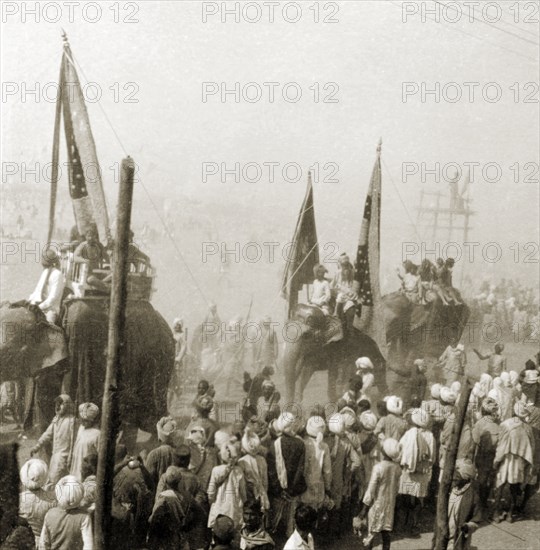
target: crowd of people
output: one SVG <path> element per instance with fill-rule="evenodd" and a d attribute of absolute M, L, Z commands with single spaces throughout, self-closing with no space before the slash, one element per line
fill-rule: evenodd
<path fill-rule="evenodd" d="M 113 485 L 112 532 L 114 547 L 129 549 L 304 549 L 323 548 L 345 536 L 358 536 L 367 549 L 382 540 L 383 549 L 389 549 L 393 530 L 406 537 L 419 537 L 423 512 L 435 499 L 448 451 L 464 380 L 456 380 L 449 386 L 434 384 L 403 399 L 375 386 L 371 360 L 361 356 L 343 398 L 334 403 L 304 411 L 292 405 L 282 406 L 272 378 L 274 371 L 268 366 L 253 378 L 246 376 L 247 407 L 234 422 L 220 422 L 219 397 L 205 379 L 199 382 L 189 423 L 183 428 L 179 419 L 164 417 L 156 424 L 158 446 L 131 456 L 121 443 L 116 448 Z M 526 504 L 538 487 L 540 463 L 540 403 L 539 370 L 538 361 L 529 360 L 522 372 L 507 371 L 505 362 L 494 360 L 489 373 L 483 373 L 470 394 L 460 440 L 448 510 L 449 542 L 454 549 L 470 548 L 472 533 L 485 521 L 515 521 L 526 515 Z M 56 401 L 56 416 L 31 450 L 32 456 L 21 468 L 20 520 L 6 541 L 18 549 L 93 549 L 93 518 L 97 492 L 96 481 L 99 408 L 93 403 L 80 404 L 77 415 L 69 395 L 60 395 Z"/>
<path fill-rule="evenodd" d="M 472 308 L 485 318 L 487 316 L 499 325 L 508 327 L 514 332 L 524 329 L 527 325 L 536 327 L 536 339 L 539 323 L 539 299 L 538 288 L 528 287 L 518 281 L 510 279 L 502 279 L 498 284 L 491 284 L 487 281 L 483 281 L 472 302 Z"/>

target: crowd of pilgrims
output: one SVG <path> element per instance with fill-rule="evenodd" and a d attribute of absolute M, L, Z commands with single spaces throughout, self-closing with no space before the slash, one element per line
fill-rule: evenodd
<path fill-rule="evenodd" d="M 304 549 L 323 548 L 348 535 L 369 549 L 382 538 L 382 548 L 389 549 L 394 526 L 402 537 L 418 537 L 427 507 L 434 504 L 462 387 L 458 380 L 447 386 L 435 384 L 404 399 L 391 394 L 386 396 L 374 385 L 373 364 L 368 357 L 360 357 L 346 393 L 337 403 L 314 407 L 309 412 L 289 407 L 283 411 L 272 379 L 273 369 L 265 368 L 250 381 L 250 413 L 230 424 L 219 423 L 219 400 L 208 383 L 201 379 L 193 403 L 193 413 L 185 429 L 171 417 L 163 417 L 157 424 L 158 447 L 131 457 L 123 444 L 116 445 L 113 488 L 111 548 L 124 549 Z M 492 361 L 491 374 L 483 373 L 471 392 L 460 440 L 448 510 L 450 548 L 469 549 L 473 532 L 485 521 L 514 521 L 525 516 L 527 500 L 537 491 L 540 460 L 540 392 L 538 356 L 526 364 L 522 372 L 507 371 L 505 361 Z M 31 451 L 31 457 L 22 467 L 19 518 L 0 548 L 72 550 L 94 548 L 92 523 L 97 492 L 96 481 L 97 455 L 100 436 L 98 405 L 82 403 L 76 412 L 70 396 L 60 395 L 56 401 L 56 415 Z"/>

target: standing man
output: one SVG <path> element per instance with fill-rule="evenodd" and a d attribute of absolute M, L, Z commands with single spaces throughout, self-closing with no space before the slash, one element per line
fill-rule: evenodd
<path fill-rule="evenodd" d="M 283 412 L 274 423 L 274 427 L 277 437 L 269 449 L 267 456 L 269 497 L 271 502 L 272 516 L 271 521 L 274 532 L 283 533 L 279 526 L 284 525 L 285 534 L 289 537 L 294 532 L 294 516 L 299 497 L 306 491 L 307 487 L 304 475 L 305 455 L 305 445 L 302 439 L 296 436 L 297 418 L 290 413 Z"/>
<path fill-rule="evenodd" d="M 454 381 L 461 381 L 465 373 L 465 368 L 467 363 L 466 356 L 463 345 L 458 343 L 458 339 L 454 336 L 450 339 L 450 345 L 445 350 L 439 359 L 438 364 L 443 367 L 446 383 L 449 387 Z"/>
<path fill-rule="evenodd" d="M 173 335 L 175 342 L 175 355 L 173 375 L 169 387 L 168 395 L 169 409 L 172 398 L 180 398 L 182 391 L 182 382 L 186 382 L 187 374 L 184 360 L 187 350 L 187 339 L 184 331 L 183 320 L 179 318 L 175 318 L 173 322 Z"/>
<path fill-rule="evenodd" d="M 500 376 L 502 372 L 507 370 L 507 363 L 506 358 L 501 354 L 504 350 L 504 346 L 501 342 L 494 345 L 494 352 L 486 355 L 482 355 L 477 349 L 473 348 L 474 353 L 477 355 L 480 360 L 488 360 L 488 368 L 487 373 L 494 378 Z"/>
<path fill-rule="evenodd" d="M 63 275 L 60 269 L 60 262 L 57 254 L 52 248 L 44 251 L 41 262 L 44 269 L 33 293 L 29 298 L 29 302 L 38 306 L 45 316 L 48 322 L 52 324 L 55 323 L 59 314 L 65 284 Z"/>

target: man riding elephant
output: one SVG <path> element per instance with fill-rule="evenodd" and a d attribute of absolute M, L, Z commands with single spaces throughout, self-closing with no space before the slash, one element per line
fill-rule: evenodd
<path fill-rule="evenodd" d="M 43 271 L 36 287 L 34 291 L 29 298 L 30 303 L 36 305 L 45 314 L 46 320 L 50 323 L 55 323 L 59 315 L 65 284 L 64 277 L 60 269 L 60 261 L 56 251 L 49 249 L 43 253 L 41 262 L 43 267 Z"/>
<path fill-rule="evenodd" d="M 89 401 L 101 403 L 106 365 L 106 353 L 108 338 L 108 297 L 88 299 L 71 299 L 63 304 L 62 329 L 46 322 L 44 316 L 36 315 L 33 306 L 15 306 L 4 304 L 0 309 L 0 382 L 7 380 L 26 381 L 26 395 L 25 430 L 38 423 L 43 432 L 54 414 L 54 398 L 64 390 L 78 403 Z M 175 344 L 170 328 L 160 314 L 146 300 L 128 300 L 126 311 L 126 329 L 120 393 L 120 413 L 126 433 L 131 430 L 131 435 L 139 428 L 150 432 L 154 431 L 157 420 L 167 412 L 167 389 L 174 362 Z"/>

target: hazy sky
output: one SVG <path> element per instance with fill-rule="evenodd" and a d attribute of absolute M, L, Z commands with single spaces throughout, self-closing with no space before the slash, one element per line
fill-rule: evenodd
<path fill-rule="evenodd" d="M 81 1 L 70 24 L 67 6 L 58 1 L 61 18 L 55 24 L 53 8 L 36 23 L 34 14 L 12 13 L 14 2 L 4 3 L 2 33 L 2 162 L 46 163 L 50 161 L 55 104 L 42 97 L 57 79 L 62 48 L 61 27 L 67 31 L 74 55 L 82 68 L 81 80 L 97 83 L 103 93 L 100 102 L 87 104 L 108 192 L 114 201 L 117 192 L 112 167 L 128 152 L 138 162 L 142 182 L 137 191 L 137 222 L 151 216 L 141 184 L 158 203 L 162 195 L 199 197 L 202 202 L 222 203 L 227 237 L 234 240 L 235 205 L 251 205 L 253 214 L 241 225 L 257 227 L 258 234 L 289 238 L 305 189 L 307 167 L 319 162 L 322 177 L 331 175 L 327 163 L 337 166 L 336 182 L 315 182 L 315 205 L 320 242 L 337 241 L 342 249 L 352 250 L 356 243 L 366 191 L 379 137 L 383 138 L 383 265 L 399 264 L 402 242 L 416 237 L 410 222 L 415 219 L 422 174 L 402 178 L 403 163 L 417 163 L 433 170 L 435 163 L 481 163 L 471 188 L 475 215 L 471 239 L 483 243 L 498 241 L 505 250 L 506 269 L 513 271 L 509 243 L 538 242 L 538 167 L 539 159 L 538 24 L 528 10 L 510 11 L 511 2 L 500 2 L 502 19 L 492 25 L 480 11 L 470 23 L 466 10 L 458 23 L 448 22 L 451 12 L 442 12 L 439 23 L 421 13 L 427 7 L 433 9 L 434 2 L 351 1 L 319 4 L 320 23 L 314 23 L 314 1 L 299 2 L 303 12 L 297 24 L 283 20 L 282 3 L 276 8 L 275 23 L 269 23 L 264 4 L 260 23 L 221 21 L 222 3 L 144 1 L 117 4 L 101 2 L 101 18 L 91 23 L 97 12 L 88 6 L 84 21 Z M 269 182 L 265 171 L 259 182 L 219 182 L 219 173 L 203 182 L 202 165 L 208 163 L 278 163 L 275 183 Z M 264 91 L 260 101 L 235 103 L 231 95 L 223 103 L 217 94 L 202 100 L 202 85 L 232 88 L 255 82 L 247 92 Z M 300 182 L 283 182 L 281 170 L 286 163 L 297 163 L 305 172 Z M 404 82 L 411 90 L 441 86 L 439 102 L 431 94 L 423 102 L 419 92 L 402 99 Z M 500 181 L 487 183 L 480 173 L 487 163 L 499 163 Z M 302 98 L 294 104 L 281 99 L 285 83 L 296 83 L 288 91 L 302 90 Z M 533 281 L 539 264 L 518 264 L 517 270 Z M 428 175 L 424 188 L 447 192 L 447 182 L 437 183 Z M 265 82 L 277 82 L 276 99 L 270 104 Z M 4 192 L 20 182 L 20 174 L 9 177 Z M 475 83 L 475 101 L 469 102 L 468 89 L 463 83 Z M 482 89 L 492 97 L 499 89 L 501 98 L 490 103 L 482 97 Z M 203 22 L 203 8 L 210 12 L 216 7 L 220 12 Z M 22 89 L 39 87 L 39 101 Z M 461 101 L 450 102 L 458 88 L 463 94 Z M 139 21 L 134 23 L 115 22 L 115 16 Z M 322 102 L 332 92 L 336 103 Z M 323 23 L 324 16 L 339 20 L 335 23 Z M 137 103 L 125 103 L 131 93 Z M 313 100 L 318 85 L 319 103 Z"/>

